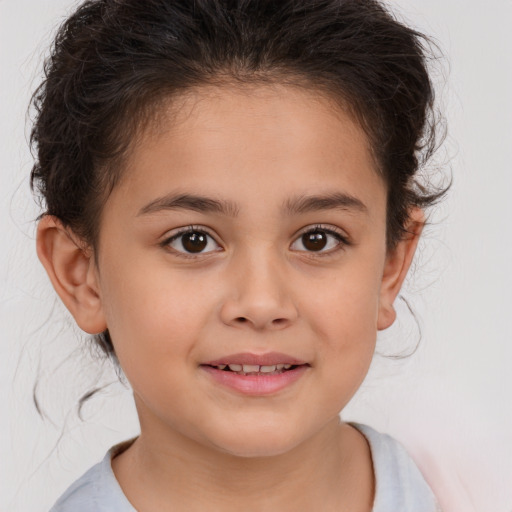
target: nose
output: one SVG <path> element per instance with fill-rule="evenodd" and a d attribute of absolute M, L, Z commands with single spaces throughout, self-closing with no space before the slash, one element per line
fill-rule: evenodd
<path fill-rule="evenodd" d="M 294 323 L 298 317 L 298 312 L 290 291 L 291 285 L 288 274 L 275 259 L 261 254 L 245 258 L 229 270 L 229 288 L 220 311 L 221 319 L 225 324 L 236 327 L 245 327 L 257 330 L 279 330 L 288 327 Z"/>

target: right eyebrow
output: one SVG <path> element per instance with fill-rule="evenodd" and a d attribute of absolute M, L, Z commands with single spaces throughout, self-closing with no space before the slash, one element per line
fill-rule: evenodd
<path fill-rule="evenodd" d="M 219 213 L 228 216 L 234 217 L 238 215 L 238 206 L 230 201 L 220 200 L 197 195 L 182 193 L 184 194 L 171 194 L 156 199 L 147 204 L 139 210 L 137 216 L 150 214 L 165 210 L 183 209 L 196 211 L 204 213 Z"/>

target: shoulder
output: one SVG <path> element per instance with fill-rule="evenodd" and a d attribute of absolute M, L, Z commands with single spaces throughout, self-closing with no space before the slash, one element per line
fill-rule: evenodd
<path fill-rule="evenodd" d="M 370 448 L 374 470 L 376 487 L 373 512 L 394 512 L 398 510 L 406 512 L 439 512 L 440 509 L 431 490 L 417 467 L 402 445 L 389 435 L 378 432 L 369 426 L 353 423 L 351 424 L 366 437 Z"/>
<path fill-rule="evenodd" d="M 70 486 L 51 508 L 50 512 L 136 512 L 123 493 L 116 479 L 111 466 L 111 458 L 120 451 L 120 447 L 126 447 L 125 442 L 110 449 L 107 453 L 102 461 L 92 467 Z"/>

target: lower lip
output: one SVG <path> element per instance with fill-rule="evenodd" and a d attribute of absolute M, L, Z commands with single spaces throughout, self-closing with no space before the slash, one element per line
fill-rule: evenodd
<path fill-rule="evenodd" d="M 236 373 L 218 369 L 205 365 L 199 367 L 210 375 L 214 380 L 223 385 L 244 394 L 256 396 L 267 395 L 276 393 L 288 387 L 301 378 L 308 369 L 308 365 L 300 365 L 293 369 L 282 372 L 284 373 L 269 375 L 241 375 Z"/>

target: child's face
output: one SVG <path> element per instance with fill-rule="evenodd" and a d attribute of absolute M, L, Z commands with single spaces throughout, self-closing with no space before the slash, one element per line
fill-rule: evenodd
<path fill-rule="evenodd" d="M 359 387 L 371 362 L 377 330 L 390 324 L 389 306 L 398 290 L 390 285 L 395 267 L 386 249 L 386 187 L 376 171 L 363 131 L 346 115 L 316 94 L 286 87 L 258 88 L 244 94 L 233 89 L 200 90 L 185 99 L 181 110 L 140 142 L 129 159 L 126 171 L 105 205 L 100 228 L 98 266 L 92 279 L 101 301 L 101 313 L 111 334 L 119 361 L 134 390 L 143 434 L 183 436 L 210 448 L 244 456 L 280 454 L 320 434 L 338 422 L 337 416 Z M 306 363 L 281 375 L 248 377 L 213 368 L 207 363 L 255 363 L 243 353 L 257 356 L 279 352 L 266 363 Z M 195 233 L 172 237 L 189 226 Z"/>

